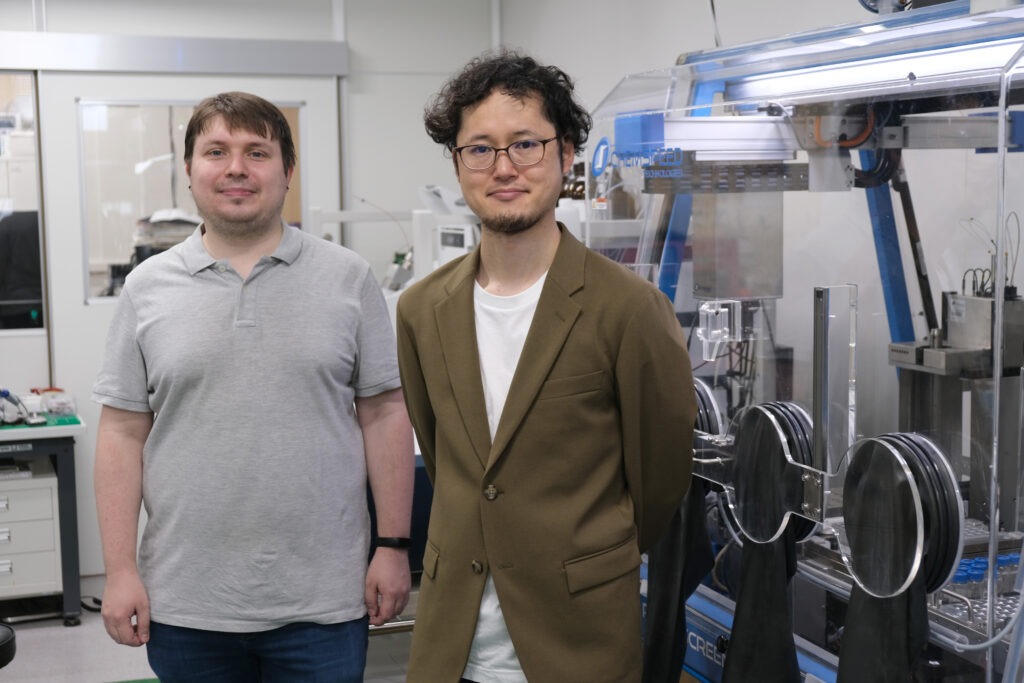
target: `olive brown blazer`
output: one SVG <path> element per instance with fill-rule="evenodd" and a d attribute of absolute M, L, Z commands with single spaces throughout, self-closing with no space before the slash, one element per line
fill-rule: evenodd
<path fill-rule="evenodd" d="M 434 492 L 407 680 L 414 683 L 456 683 L 465 668 L 487 573 L 492 575 L 507 626 L 525 675 L 533 683 L 641 681 L 641 619 L 639 572 L 642 552 L 655 541 L 688 489 L 692 465 L 692 443 L 696 404 L 686 341 L 669 300 L 650 283 L 585 247 L 560 225 L 562 237 L 541 294 L 493 441 L 489 435 L 474 322 L 474 285 L 480 250 L 447 264 L 413 286 L 399 300 L 397 322 L 400 365 L 405 399 Z"/>

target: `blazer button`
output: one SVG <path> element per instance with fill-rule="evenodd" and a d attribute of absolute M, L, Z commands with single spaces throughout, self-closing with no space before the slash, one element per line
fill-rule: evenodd
<path fill-rule="evenodd" d="M 498 489 L 492 484 L 485 489 L 484 494 L 488 501 L 493 501 L 498 497 L 499 493 Z"/>
<path fill-rule="evenodd" d="M 471 564 L 472 571 L 476 574 L 481 574 L 483 571 L 483 566 L 481 562 L 474 560 Z"/>

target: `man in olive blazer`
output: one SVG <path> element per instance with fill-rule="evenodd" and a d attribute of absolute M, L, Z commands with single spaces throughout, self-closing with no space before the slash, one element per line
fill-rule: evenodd
<path fill-rule="evenodd" d="M 461 107 L 450 148 L 465 199 L 483 221 L 481 244 L 473 253 L 446 264 L 404 293 L 398 305 L 399 364 L 407 404 L 434 493 L 409 668 L 408 681 L 457 683 L 466 671 L 488 574 L 491 578 L 521 671 L 517 680 L 543 683 L 641 681 L 640 553 L 655 541 L 688 489 L 692 463 L 692 431 L 696 407 L 686 342 L 669 300 L 651 284 L 582 245 L 553 217 L 560 179 L 586 135 L 548 117 L 540 84 L 522 89 L 485 79 L 476 87 L 486 95 Z M 519 292 L 543 278 L 543 285 L 492 439 L 480 360 L 489 350 L 478 345 L 473 290 L 493 288 L 498 294 Z M 504 59 L 519 69 L 536 66 L 529 58 L 507 53 L 468 66 L 494 74 L 493 61 Z M 535 143 L 551 147 L 537 162 Z M 553 129 L 559 145 L 544 143 Z"/>

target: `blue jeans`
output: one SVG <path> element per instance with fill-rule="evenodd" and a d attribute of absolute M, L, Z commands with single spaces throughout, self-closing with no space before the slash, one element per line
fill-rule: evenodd
<path fill-rule="evenodd" d="M 292 683 L 298 681 L 305 683 L 362 683 L 368 642 L 368 618 L 330 625 L 297 622 L 271 631 L 249 633 L 233 633 L 192 629 L 151 622 L 147 652 L 149 664 L 162 683 Z"/>

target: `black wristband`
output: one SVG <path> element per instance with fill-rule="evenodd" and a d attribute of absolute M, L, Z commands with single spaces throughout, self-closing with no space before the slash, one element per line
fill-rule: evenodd
<path fill-rule="evenodd" d="M 395 548 L 404 549 L 410 548 L 412 543 L 411 538 L 405 537 L 378 537 L 376 540 L 377 547 Z"/>

